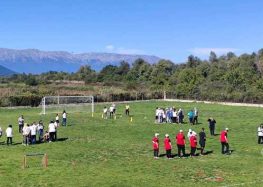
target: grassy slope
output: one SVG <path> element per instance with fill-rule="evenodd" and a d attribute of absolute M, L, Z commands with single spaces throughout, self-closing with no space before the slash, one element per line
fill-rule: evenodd
<path fill-rule="evenodd" d="M 67 140 L 54 143 L 48 143 L 26 147 L 19 145 L 12 146 L 0 145 L 0 174 L 1 186 L 99 186 L 162 186 L 166 185 L 177 186 L 187 186 L 193 183 L 198 186 L 205 184 L 205 186 L 220 186 L 243 183 L 247 185 L 251 182 L 262 181 L 263 174 L 262 161 L 263 155 L 260 154 L 262 146 L 256 144 L 257 138 L 256 134 L 257 126 L 262 120 L 262 109 L 257 108 L 237 107 L 214 105 L 179 103 L 146 102 L 130 104 L 133 116 L 134 115 L 132 124 L 126 116 L 116 120 L 105 120 L 101 119 L 102 104 L 97 106 L 94 118 L 86 114 L 69 114 L 69 122 L 72 126 L 59 128 L 59 138 L 68 138 Z M 212 115 L 217 121 L 216 132 L 218 133 L 226 126 L 230 128 L 229 136 L 231 149 L 235 150 L 231 156 L 224 156 L 220 154 L 219 137 L 208 137 L 207 149 L 215 152 L 203 157 L 167 160 L 163 157 L 158 160 L 153 160 L 151 139 L 155 131 L 160 133 L 161 153 L 164 153 L 163 146 L 163 137 L 166 132 L 170 134 L 174 148 L 172 152 L 176 153 L 174 137 L 180 128 L 188 130 L 188 123 L 182 126 L 169 124 L 157 125 L 153 124 L 154 111 L 156 106 L 171 106 L 182 107 L 186 112 L 195 106 L 199 107 L 201 124 L 192 128 L 198 133 L 202 126 L 206 128 L 207 136 L 208 132 L 206 119 Z M 15 137 L 14 142 L 21 142 L 21 138 L 17 131 L 16 121 L 20 114 L 24 114 L 27 122 L 37 121 L 41 118 L 38 109 L 20 109 L 14 110 L 0 109 L 0 120 L 3 130 L 10 123 L 14 124 Z M 47 152 L 49 157 L 49 167 L 45 169 L 34 167 L 25 169 L 21 169 L 23 154 L 32 152 Z M 209 181 L 208 179 L 217 176 L 225 179 L 221 182 Z M 124 105 L 117 105 L 118 114 L 124 111 Z M 47 115 L 43 118 L 46 125 L 51 116 Z M 253 183 L 253 186 L 259 186 L 263 182 Z M 1 137 L 3 142 L 6 137 Z"/>

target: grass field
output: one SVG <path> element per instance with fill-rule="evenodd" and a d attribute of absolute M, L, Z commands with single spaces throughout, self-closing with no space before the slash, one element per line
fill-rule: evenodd
<path fill-rule="evenodd" d="M 118 186 L 122 187 L 129 186 L 236 186 L 262 186 L 263 180 L 263 157 L 261 153 L 263 146 L 257 144 L 257 125 L 262 122 L 263 109 L 257 108 L 226 106 L 207 104 L 159 102 L 130 103 L 133 121 L 124 115 L 116 120 L 111 119 L 105 120 L 101 118 L 101 112 L 104 105 L 95 106 L 96 111 L 93 118 L 88 114 L 82 113 L 68 114 L 68 127 L 59 127 L 57 136 L 66 140 L 25 147 L 21 145 L 22 137 L 18 134 L 17 119 L 23 113 L 26 122 L 31 122 L 43 119 L 46 126 L 51 118 L 56 115 L 39 116 L 40 109 L 33 108 L 25 109 L 0 109 L 0 124 L 4 131 L 9 123 L 13 124 L 15 137 L 13 146 L 0 145 L 0 186 Z M 164 153 L 163 144 L 164 133 L 169 133 L 173 146 L 172 153 L 176 153 L 175 136 L 179 129 L 188 130 L 189 124 L 180 125 L 172 124 L 154 125 L 155 106 L 169 106 L 182 107 L 186 112 L 196 106 L 199 110 L 200 115 L 199 119 L 200 124 L 191 128 L 198 133 L 202 127 L 206 127 L 207 141 L 206 150 L 214 152 L 206 156 L 193 158 L 168 160 L 164 157 L 157 160 L 153 159 L 151 140 L 155 132 L 160 132 L 160 154 Z M 209 137 L 207 119 L 210 115 L 217 120 L 216 134 L 226 127 L 230 128 L 229 135 L 230 147 L 235 151 L 229 156 L 221 155 L 220 150 L 219 136 Z M 49 165 L 47 169 L 34 166 L 22 170 L 22 161 L 24 153 L 37 153 L 35 152 L 47 153 L 49 158 Z M 119 114 L 124 112 L 124 105 L 118 103 L 117 110 Z M 187 142 L 187 150 L 189 153 L 189 142 Z M 5 142 L 5 135 L 0 140 Z"/>

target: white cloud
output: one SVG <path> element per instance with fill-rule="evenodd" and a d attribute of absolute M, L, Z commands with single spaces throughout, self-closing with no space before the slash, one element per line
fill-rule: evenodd
<path fill-rule="evenodd" d="M 126 48 L 122 47 L 116 47 L 113 45 L 108 45 L 106 46 L 105 47 L 106 51 L 109 52 L 121 54 L 144 54 L 145 52 L 141 50 L 137 49 Z"/>
<path fill-rule="evenodd" d="M 116 48 L 112 45 L 108 45 L 104 47 L 106 48 L 105 49 L 108 51 L 112 51 Z"/>
<path fill-rule="evenodd" d="M 211 51 L 215 52 L 217 55 L 221 55 L 225 54 L 229 52 L 234 52 L 239 51 L 239 49 L 233 48 L 195 48 L 188 50 L 192 53 L 194 54 L 192 55 L 207 56 L 209 55 Z"/>

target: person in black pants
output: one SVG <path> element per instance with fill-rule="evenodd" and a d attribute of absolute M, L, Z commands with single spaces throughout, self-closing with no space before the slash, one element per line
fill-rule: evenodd
<path fill-rule="evenodd" d="M 202 130 L 199 134 L 199 144 L 201 148 L 201 155 L 204 155 L 204 151 L 206 139 L 205 129 L 203 127 Z"/>
<path fill-rule="evenodd" d="M 210 131 L 210 135 L 213 136 L 215 136 L 215 128 L 216 120 L 211 117 L 211 118 L 208 119 L 209 127 Z"/>
<path fill-rule="evenodd" d="M 262 144 L 263 142 L 263 124 L 261 124 L 258 128 L 258 144 Z"/>

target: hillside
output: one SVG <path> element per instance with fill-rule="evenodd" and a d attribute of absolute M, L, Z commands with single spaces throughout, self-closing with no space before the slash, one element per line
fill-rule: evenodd
<path fill-rule="evenodd" d="M 90 65 L 92 69 L 97 71 L 101 70 L 105 66 L 110 64 L 113 65 L 119 65 L 120 61 L 125 61 L 129 63 L 133 63 L 136 59 L 141 58 L 150 63 L 151 64 L 156 63 L 161 59 L 155 56 L 141 55 L 128 55 L 124 54 L 104 53 L 83 53 L 77 54 L 71 53 L 64 51 L 42 51 L 35 49 L 16 50 L 12 49 L 0 48 L 0 64 L 8 68 L 12 67 L 13 70 L 20 73 L 41 73 L 49 71 L 57 71 L 74 72 L 78 70 L 81 65 Z"/>
<path fill-rule="evenodd" d="M 0 75 L 1 77 L 5 76 L 9 76 L 14 74 L 17 73 L 5 67 L 0 65 Z"/>

